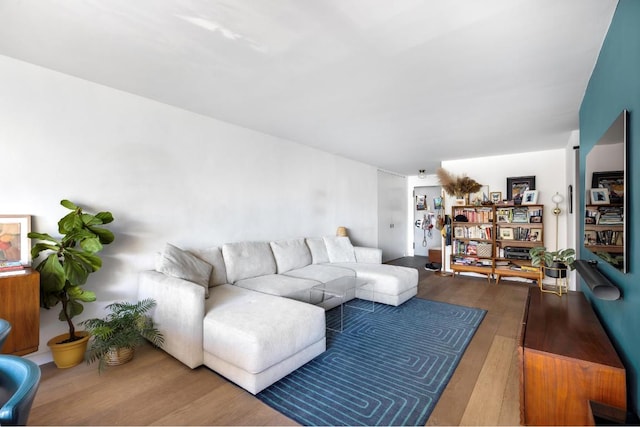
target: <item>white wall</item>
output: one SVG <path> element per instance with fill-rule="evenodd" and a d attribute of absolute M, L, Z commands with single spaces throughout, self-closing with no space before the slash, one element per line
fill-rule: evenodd
<path fill-rule="evenodd" d="M 104 249 L 104 268 L 90 277 L 88 288 L 97 292 L 98 302 L 87 305 L 79 320 L 102 315 L 104 306 L 113 300 L 136 299 L 138 271 L 153 268 L 154 255 L 168 242 L 184 247 L 206 247 L 241 240 L 266 240 L 335 234 L 336 226 L 346 226 L 355 244 L 377 246 L 377 170 L 373 167 L 126 93 L 0 56 L 0 143 L 4 180 L 1 191 L 0 212 L 7 214 L 31 214 L 33 230 L 57 234 L 57 220 L 68 212 L 58 203 L 66 197 L 91 211 L 110 210 L 116 219 L 111 228 L 116 233 L 116 241 Z M 41 311 L 40 348 L 35 359 L 48 357 L 47 339 L 65 331 L 65 325 L 57 320 L 57 309 Z"/>

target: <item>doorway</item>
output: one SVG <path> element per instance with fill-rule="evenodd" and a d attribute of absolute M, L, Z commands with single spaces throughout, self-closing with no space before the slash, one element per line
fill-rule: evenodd
<path fill-rule="evenodd" d="M 415 256 L 429 256 L 429 249 L 441 250 L 443 239 L 441 233 L 436 227 L 439 214 L 444 219 L 444 210 L 442 209 L 441 186 L 423 186 L 421 187 L 415 187 L 413 192 L 414 200 L 413 208 L 414 208 L 413 234 L 414 240 L 413 248 Z"/>

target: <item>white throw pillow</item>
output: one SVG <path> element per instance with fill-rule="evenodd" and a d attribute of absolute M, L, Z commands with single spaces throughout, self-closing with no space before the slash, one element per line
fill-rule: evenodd
<path fill-rule="evenodd" d="M 323 237 L 326 246 L 329 259 L 330 262 L 356 262 L 355 251 L 348 237 L 338 236 Z"/>
<path fill-rule="evenodd" d="M 175 246 L 167 243 L 163 252 L 159 258 L 156 267 L 157 271 L 169 276 L 186 280 L 205 287 L 205 298 L 209 297 L 209 282 L 213 267 L 208 263 L 200 259 L 194 255 Z"/>
<path fill-rule="evenodd" d="M 310 251 L 305 243 L 304 239 L 295 239 L 291 240 L 273 241 L 270 244 L 272 250 L 277 264 L 277 273 L 280 274 L 296 269 L 301 268 L 311 264 L 312 260 Z"/>
<path fill-rule="evenodd" d="M 321 238 L 307 238 L 306 241 L 312 256 L 312 260 L 313 264 L 321 264 L 329 262 L 329 258 L 324 240 Z"/>

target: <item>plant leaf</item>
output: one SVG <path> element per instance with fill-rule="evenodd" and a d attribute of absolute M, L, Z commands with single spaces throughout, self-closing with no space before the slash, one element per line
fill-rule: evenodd
<path fill-rule="evenodd" d="M 40 279 L 42 290 L 46 293 L 55 293 L 61 291 L 64 287 L 66 279 L 66 275 L 63 267 L 55 253 L 51 253 L 37 268 L 40 274 Z M 48 304 L 44 306 L 48 308 L 52 305 Z"/>
<path fill-rule="evenodd" d="M 77 206 L 68 200 L 66 199 L 64 199 L 59 203 L 63 206 L 71 210 L 77 210 L 78 208 L 78 206 Z"/>

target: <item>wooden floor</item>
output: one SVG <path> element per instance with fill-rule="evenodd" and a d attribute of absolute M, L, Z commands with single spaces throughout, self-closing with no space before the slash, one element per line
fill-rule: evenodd
<path fill-rule="evenodd" d="M 191 370 L 162 351 L 145 346 L 137 350 L 134 360 L 122 366 L 109 368 L 99 375 L 96 365 L 82 365 L 63 371 L 50 364 L 42 365 L 42 381 L 29 418 L 29 425 L 296 425 L 292 421 L 264 404 L 250 394 L 204 367 Z M 407 257 L 391 263 L 418 267 L 420 274 L 418 297 L 486 309 L 487 314 L 471 342 L 446 389 L 428 420 L 426 425 L 519 425 L 519 395 L 516 356 L 516 338 L 522 318 L 528 285 L 523 283 L 503 281 L 500 285 L 488 284 L 486 278 L 448 277 L 424 270 L 425 257 Z"/>

